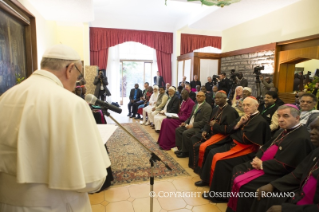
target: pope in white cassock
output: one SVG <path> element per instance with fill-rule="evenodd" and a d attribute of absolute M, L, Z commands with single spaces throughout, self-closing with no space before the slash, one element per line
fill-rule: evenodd
<path fill-rule="evenodd" d="M 92 193 L 98 191 L 102 186 L 107 175 L 106 168 L 111 165 L 91 111 L 88 105 L 84 100 L 72 93 L 77 79 L 81 74 L 82 66 L 79 55 L 70 47 L 63 45 L 56 45 L 47 50 L 44 54 L 41 63 L 41 70 L 37 70 L 26 80 L 10 89 L 0 97 L 0 211 L 7 212 L 48 212 L 70 212 L 87 212 L 91 211 L 88 192 Z"/>

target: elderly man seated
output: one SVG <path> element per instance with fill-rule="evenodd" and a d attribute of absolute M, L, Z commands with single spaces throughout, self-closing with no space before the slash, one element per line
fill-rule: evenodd
<path fill-rule="evenodd" d="M 249 95 L 243 102 L 243 106 L 245 115 L 236 119 L 233 123 L 226 126 L 226 133 L 231 135 L 224 140 L 218 141 L 224 144 L 219 147 L 210 150 L 202 166 L 201 176 L 201 180 L 195 183 L 196 186 L 200 186 L 211 185 L 210 191 L 217 192 L 225 192 L 230 190 L 230 184 L 232 176 L 232 169 L 237 165 L 252 160 L 260 146 L 264 145 L 270 138 L 270 129 L 266 120 L 259 114 L 258 107 L 258 102 L 255 97 Z M 226 200 L 222 197 L 221 198 L 215 197 L 210 197 L 204 194 L 203 198 L 211 199 L 215 202 Z"/>
<path fill-rule="evenodd" d="M 310 124 L 311 131 L 310 132 L 310 140 L 316 148 L 290 173 L 278 179 L 272 181 L 268 184 L 257 189 L 257 197 L 254 201 L 250 211 L 253 212 L 257 211 L 278 212 L 284 211 L 303 212 L 318 212 L 319 197 L 319 189 L 318 185 L 319 173 L 318 165 L 319 161 L 319 120 L 318 118 Z"/>
<path fill-rule="evenodd" d="M 279 178 L 291 172 L 314 148 L 310 140 L 309 134 L 306 129 L 300 125 L 299 121 L 300 117 L 300 113 L 297 107 L 291 104 L 286 104 L 278 108 L 277 112 L 279 120 L 280 131 L 273 136 L 257 153 L 253 161 L 248 161 L 233 168 L 232 193 L 243 192 L 255 192 L 259 187 Z M 227 212 L 237 211 L 238 212 L 243 212 L 248 211 L 253 203 L 254 199 L 253 197 L 231 197 L 228 203 L 228 207 Z"/>
<path fill-rule="evenodd" d="M 161 111 L 156 115 L 154 117 L 154 127 L 156 132 L 159 133 L 160 131 L 162 122 L 166 117 L 165 113 L 176 113 L 177 115 L 179 108 L 179 99 L 177 95 L 175 95 L 175 89 L 174 87 L 170 87 L 168 91 L 169 94 L 168 99 L 165 106 L 162 111 Z"/>
<path fill-rule="evenodd" d="M 159 93 L 156 104 L 153 106 L 144 108 L 143 111 L 143 122 L 140 124 L 149 125 L 154 121 L 154 116 L 160 112 L 164 107 L 167 101 L 168 97 L 165 93 L 165 91 L 163 87 L 160 87 L 159 92 Z M 145 119 L 146 111 L 148 115 L 148 120 L 146 123 Z M 154 124 L 150 125 L 152 126 Z M 145 114 L 144 112 L 145 110 Z"/>

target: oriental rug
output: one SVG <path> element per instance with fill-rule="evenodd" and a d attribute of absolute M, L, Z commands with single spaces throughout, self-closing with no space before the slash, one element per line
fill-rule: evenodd
<path fill-rule="evenodd" d="M 151 170 L 149 159 L 150 159 L 150 153 L 146 150 L 135 140 L 128 135 L 125 131 L 118 127 L 114 133 L 107 142 L 107 146 L 109 153 L 114 180 L 111 185 L 118 185 L 145 181 L 149 181 Z M 132 133 L 135 137 L 156 154 L 173 169 L 171 171 L 165 168 L 164 164 L 160 162 L 155 162 L 154 171 L 155 180 L 165 178 L 185 175 L 189 175 L 186 170 L 167 153 L 159 149 L 156 141 L 152 138 L 150 134 L 143 129 L 138 123 L 128 123 L 123 125 L 128 131 Z"/>

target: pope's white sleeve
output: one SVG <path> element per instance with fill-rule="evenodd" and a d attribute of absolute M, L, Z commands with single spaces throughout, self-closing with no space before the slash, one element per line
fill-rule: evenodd
<path fill-rule="evenodd" d="M 83 192 L 94 193 L 100 190 L 103 185 L 105 181 L 106 177 L 102 178 L 101 180 L 95 181 L 91 183 L 86 183 L 86 187 L 82 189 L 77 190 L 77 192 Z"/>

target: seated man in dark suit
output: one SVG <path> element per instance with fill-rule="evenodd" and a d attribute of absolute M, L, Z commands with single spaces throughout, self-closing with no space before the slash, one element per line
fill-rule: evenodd
<path fill-rule="evenodd" d="M 131 117 L 129 118 L 133 118 L 133 117 L 131 113 L 132 109 L 134 103 L 140 100 L 140 99 L 143 95 L 141 89 L 140 91 L 139 86 L 136 82 L 135 87 L 136 88 L 131 89 L 129 98 L 130 100 L 129 105 L 128 103 L 128 108 L 129 114 L 127 115 Z"/>
<path fill-rule="evenodd" d="M 165 85 L 165 83 L 162 76 L 160 76 L 160 72 L 158 70 L 157 72 L 157 76 L 154 77 L 154 85 L 158 85 L 159 87 L 162 86 L 164 87 Z"/>
<path fill-rule="evenodd" d="M 182 158 L 188 157 L 189 153 L 189 150 L 188 150 L 186 145 L 192 136 L 198 133 L 209 121 L 211 114 L 212 111 L 212 107 L 205 101 L 206 97 L 204 93 L 201 91 L 196 95 L 197 103 L 193 108 L 192 112 L 189 118 L 178 127 L 175 131 L 175 141 L 177 148 L 178 146 L 179 151 L 176 151 L 176 153 L 177 157 Z"/>

